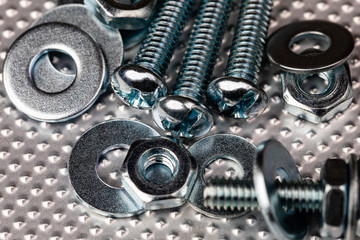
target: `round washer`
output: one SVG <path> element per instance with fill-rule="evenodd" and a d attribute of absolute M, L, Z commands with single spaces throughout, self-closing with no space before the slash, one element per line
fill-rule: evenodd
<path fill-rule="evenodd" d="M 113 120 L 98 124 L 90 129 L 82 135 L 73 148 L 68 164 L 69 175 L 73 188 L 78 196 L 88 207 L 97 211 L 102 214 L 117 217 L 127 217 L 144 212 L 143 206 L 136 205 L 127 192 L 122 188 L 118 188 L 112 187 L 103 182 L 98 175 L 96 169 L 100 158 L 107 150 L 116 149 L 117 146 L 130 146 L 134 141 L 144 138 L 160 136 L 154 129 L 142 123 L 128 120 Z"/>
<path fill-rule="evenodd" d="M 115 69 L 121 65 L 123 61 L 123 56 L 124 50 L 122 38 L 118 30 L 108 27 L 100 22 L 92 13 L 87 7 L 81 4 L 70 4 L 66 5 L 60 6 L 49 11 L 44 14 L 31 25 L 34 26 L 45 23 L 54 22 L 61 22 L 71 24 L 76 26 L 90 35 L 99 45 L 103 51 L 107 66 L 108 76 L 105 82 L 105 88 L 110 83 L 110 79 Z"/>
<path fill-rule="evenodd" d="M 267 44 L 267 54 L 270 61 L 282 69 L 286 71 L 297 73 L 312 72 L 319 72 L 326 71 L 345 63 L 350 56 L 354 48 L 354 39 L 350 32 L 342 26 L 331 22 L 315 20 L 317 21 L 305 21 L 297 22 L 287 25 L 273 33 Z M 304 33 L 308 33 L 323 34 L 329 38 L 331 42 L 329 48 L 320 54 L 308 56 L 294 53 L 289 46 L 293 38 Z"/>
<path fill-rule="evenodd" d="M 130 149 L 126 159 L 127 165 L 127 169 L 129 176 L 131 180 L 137 187 L 137 188 L 146 193 L 152 195 L 161 195 L 170 194 L 178 190 L 185 185 L 191 168 L 196 168 L 195 166 L 191 166 L 192 164 L 191 158 L 187 150 L 181 147 L 176 143 L 172 140 L 164 138 L 158 138 L 145 141 L 139 142 L 135 147 Z M 157 148 L 163 148 L 172 153 L 176 157 L 177 161 L 176 165 L 173 178 L 168 182 L 163 184 L 157 184 L 147 180 L 141 170 L 141 159 L 142 155 L 152 149 L 156 149 Z"/>
<path fill-rule="evenodd" d="M 105 61 L 101 50 L 93 39 L 87 33 L 72 25 L 61 23 L 47 23 L 45 24 L 36 26 L 23 33 L 13 44 L 8 52 L 4 63 L 3 74 L 3 79 L 6 91 L 10 99 L 17 108 L 32 118 L 40 121 L 55 122 L 65 121 L 80 115 L 90 107 L 100 95 L 106 74 Z M 36 87 L 31 76 L 32 69 L 38 58 L 48 51 L 57 51 L 65 53 L 72 57 L 76 63 L 77 71 L 76 76 L 72 84 L 66 89 L 60 92 L 54 93 L 48 93 L 43 91 Z"/>
<path fill-rule="evenodd" d="M 255 157 L 256 147 L 244 138 L 235 135 L 225 134 L 219 134 L 217 135 L 212 135 L 204 138 L 198 141 L 189 148 L 189 151 L 194 158 L 198 166 L 198 170 L 197 179 L 194 185 L 192 193 L 190 194 L 189 201 L 190 205 L 196 210 L 201 213 L 208 216 L 218 218 L 232 218 L 244 215 L 247 211 L 237 211 L 212 209 L 204 206 L 203 195 L 203 191 L 206 185 L 204 177 L 205 168 L 214 161 L 218 159 L 230 159 L 239 164 L 244 169 L 244 180 L 252 181 L 252 168 Z"/>
<path fill-rule="evenodd" d="M 268 226 L 277 239 L 302 239 L 306 235 L 308 226 L 305 212 L 284 211 L 276 190 L 276 178 L 279 177 L 288 182 L 299 182 L 301 179 L 296 165 L 291 155 L 282 144 L 275 140 L 270 140 L 261 144 L 258 148 L 256 159 L 254 166 L 254 186 L 256 191 L 259 207 Z"/>

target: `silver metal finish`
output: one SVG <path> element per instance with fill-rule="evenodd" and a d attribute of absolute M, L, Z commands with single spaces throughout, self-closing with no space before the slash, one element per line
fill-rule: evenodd
<path fill-rule="evenodd" d="M 7 57 L 4 63 L 3 78 L 6 91 L 9 97 L 15 106 L 30 117 L 41 121 L 54 122 L 65 121 L 78 116 L 84 112 L 91 106 L 101 93 L 106 74 L 105 61 L 101 50 L 91 37 L 83 31 L 72 25 L 56 23 L 46 23 L 48 24 L 39 25 L 27 31 L 16 40 L 8 52 Z M 56 51 L 65 53 L 73 58 L 77 66 L 76 77 L 68 88 L 64 89 L 55 93 L 50 89 L 46 92 L 36 87 L 33 80 L 33 71 L 38 59 L 49 51 Z"/>
<path fill-rule="evenodd" d="M 169 138 L 163 137 L 150 139 L 140 140 L 132 144 L 126 158 L 126 169 L 122 175 L 124 182 L 124 187 L 131 195 L 137 201 L 139 206 L 143 206 L 147 210 L 154 210 L 172 208 L 181 206 L 186 202 L 191 191 L 197 174 L 197 168 L 196 164 L 187 150 Z"/>
<path fill-rule="evenodd" d="M 263 57 L 264 47 L 269 26 L 273 0 L 244 0 L 241 4 L 240 11 L 234 38 L 227 66 L 225 72 L 225 77 L 219 78 L 211 82 L 207 89 L 208 98 L 213 108 L 221 114 L 230 118 L 252 118 L 263 112 L 266 107 L 268 98 L 266 94 L 260 87 L 256 85 Z"/>
<path fill-rule="evenodd" d="M 290 113 L 305 119 L 313 123 L 317 123 L 330 120 L 338 113 L 348 108 L 352 101 L 353 94 L 350 71 L 346 62 L 349 58 L 354 48 L 354 41 L 352 35 L 346 28 L 334 23 L 322 21 L 305 21 L 291 24 L 282 28 L 273 34 L 270 39 L 267 47 L 267 51 L 270 61 L 277 66 L 285 71 L 280 74 L 282 82 L 283 90 L 283 97 L 285 101 L 285 108 Z M 315 91 L 311 89 L 305 89 L 306 82 L 313 82 Z M 300 50 L 296 51 L 296 43 Z M 301 45 L 306 45 L 303 50 Z M 325 83 L 319 83 L 320 80 Z"/>
<path fill-rule="evenodd" d="M 231 9 L 232 5 L 232 0 L 210 1 L 205 0 L 202 3 L 193 28 L 185 55 L 176 84 L 173 90 L 173 95 L 165 97 L 157 101 L 153 107 L 152 111 L 154 120 L 159 127 L 165 130 L 171 131 L 174 136 L 193 138 L 201 137 L 209 132 L 213 125 L 213 117 L 207 108 L 203 105 L 205 98 L 205 90 L 214 68 L 217 56 Z"/>
<path fill-rule="evenodd" d="M 190 15 L 194 0 L 183 0 L 179 1 L 167 0 L 162 3 L 159 10 L 152 23 L 133 64 L 122 66 L 116 70 L 112 78 L 112 85 L 113 89 L 126 104 L 135 108 L 146 109 L 150 109 L 157 100 L 167 94 L 167 86 L 163 78 L 168 65 L 173 54 L 178 44 L 181 33 Z"/>
<path fill-rule="evenodd" d="M 85 114 L 68 122 L 52 124 L 34 121 L 15 109 L 5 92 L 2 79 L 0 78 L 0 233 L 0 239 L 114 239 L 140 239 L 144 240 L 163 239 L 189 239 L 193 240 L 210 239 L 237 239 L 272 240 L 277 239 L 269 230 L 260 212 L 253 211 L 241 217 L 230 219 L 216 219 L 207 217 L 197 212 L 187 204 L 179 208 L 157 211 L 148 211 L 144 214 L 128 218 L 117 219 L 100 216 L 84 206 L 72 191 L 66 166 L 72 148 L 85 130 L 102 121 L 117 118 L 135 119 L 156 128 L 149 111 L 131 109 L 117 99 L 116 95 L 110 91 L 103 94 Z M 279 71 L 265 62 L 258 81 L 269 97 L 268 106 L 263 114 L 250 120 L 241 120 L 225 119 L 214 113 L 214 126 L 209 134 L 230 133 L 243 137 L 256 145 L 270 138 L 275 137 L 286 146 L 293 156 L 302 177 L 317 181 L 320 176 L 320 168 L 324 160 L 334 155 L 343 159 L 350 153 L 360 152 L 359 131 L 359 84 L 360 68 L 358 61 L 360 45 L 356 45 L 354 53 L 351 57 L 349 64 L 352 75 L 354 94 L 354 103 L 344 112 L 339 114 L 330 122 L 316 125 L 298 118 L 283 110 L 284 103 L 281 99 L 281 83 L 278 75 Z M 301 20 L 321 19 L 333 21 L 348 28 L 356 36 L 360 34 L 359 17 L 360 1 L 309 0 L 295 1 L 275 1 L 269 33 L 289 23 Z M 0 31 L 1 35 L 0 52 L 0 64 L 13 41 L 23 32 L 43 13 L 56 5 L 52 0 L 18 0 L 1 0 L 0 5 Z M 238 16 L 240 1 L 234 1 L 235 5 L 233 9 L 214 71 L 213 78 L 222 77 L 231 46 L 236 22 Z M 188 23 L 164 79 L 170 87 L 174 84 L 193 24 L 193 16 Z M 216 161 L 205 172 L 205 179 L 238 173 L 233 161 Z M 115 181 L 117 165 L 112 161 L 104 161 L 104 167 L 108 172 L 108 177 Z M 132 62 L 137 53 L 137 48 L 125 53 L 125 62 Z M 310 233 L 305 239 L 318 239 Z M 186 145 L 191 145 L 194 140 L 185 140 Z"/>
<path fill-rule="evenodd" d="M 203 197 L 203 191 L 206 185 L 204 177 L 206 169 L 213 162 L 219 160 L 232 161 L 237 163 L 242 170 L 243 175 L 242 179 L 250 181 L 252 178 L 252 165 L 255 158 L 255 153 L 256 147 L 245 139 L 235 135 L 225 134 L 220 134 L 216 135 L 212 135 L 204 138 L 198 141 L 189 148 L 189 151 L 194 158 L 198 166 L 198 176 L 191 194 L 189 200 L 190 205 L 197 211 L 207 216 L 218 218 L 232 218 L 241 216 L 247 213 L 247 211 L 241 211 L 221 210 L 213 209 L 204 206 Z"/>
<path fill-rule="evenodd" d="M 113 217 L 127 217 L 139 214 L 145 211 L 144 206 L 136 202 L 135 196 L 130 193 L 123 187 L 125 183 L 122 183 L 122 187 L 116 188 L 108 185 L 100 179 L 96 169 L 102 156 L 111 151 L 120 147 L 127 148 L 134 142 L 140 139 L 159 136 L 159 134 L 152 128 L 142 123 L 128 120 L 113 120 L 98 124 L 85 132 L 76 143 L 71 153 L 68 165 L 69 176 L 73 187 L 78 197 L 82 200 L 85 205 L 101 214 Z"/>
<path fill-rule="evenodd" d="M 130 3 L 128 4 L 122 3 L 116 0 L 84 0 L 84 2 L 103 23 L 108 25 L 114 28 L 122 29 L 135 30 L 144 28 L 147 25 L 155 11 L 157 0 L 140 0 L 135 3 Z"/>
<path fill-rule="evenodd" d="M 108 27 L 103 24 L 94 16 L 92 12 L 83 5 L 79 4 L 68 4 L 54 8 L 44 14 L 33 23 L 32 26 L 50 22 L 60 22 L 74 25 L 90 35 L 98 44 L 104 54 L 107 68 L 107 79 L 104 86 L 107 87 L 110 82 L 111 76 L 115 69 L 122 64 L 123 58 L 124 48 L 121 35 L 120 35 L 119 31 Z"/>

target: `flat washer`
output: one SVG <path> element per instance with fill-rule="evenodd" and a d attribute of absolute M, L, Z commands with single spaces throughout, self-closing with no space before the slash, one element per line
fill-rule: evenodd
<path fill-rule="evenodd" d="M 108 76 L 104 87 L 107 87 L 110 82 L 111 76 L 116 68 L 122 65 L 123 60 L 124 48 L 122 39 L 119 30 L 108 27 L 99 21 L 87 7 L 81 4 L 66 4 L 68 5 L 59 6 L 45 13 L 31 25 L 34 26 L 45 23 L 54 22 L 61 22 L 71 24 L 76 26 L 90 35 L 99 45 L 103 51 L 107 66 L 107 74 Z"/>
<path fill-rule="evenodd" d="M 303 239 L 307 232 L 308 226 L 305 212 L 295 212 L 283 210 L 279 197 L 276 190 L 276 178 L 279 177 L 287 182 L 300 182 L 301 180 L 297 167 L 292 157 L 285 147 L 282 144 L 275 140 L 269 140 L 259 145 L 257 153 L 256 160 L 254 164 L 254 186 L 256 191 L 259 207 L 268 226 L 277 239 Z"/>
<path fill-rule="evenodd" d="M 73 148 L 68 164 L 69 175 L 72 186 L 79 198 L 90 208 L 104 215 L 118 217 L 129 217 L 144 212 L 143 206 L 136 205 L 129 194 L 122 188 L 117 188 L 109 186 L 100 179 L 97 173 L 96 168 L 100 158 L 106 151 L 117 148 L 117 146 L 129 147 L 134 141 L 145 138 L 155 137 L 159 136 L 158 132 L 143 123 L 127 120 L 113 120 L 98 124 L 90 129 L 82 135 Z"/>
<path fill-rule="evenodd" d="M 228 159 L 238 163 L 244 169 L 244 180 L 252 181 L 252 167 L 255 160 L 256 147 L 244 138 L 235 135 L 227 134 L 219 134 L 217 135 L 212 135 L 204 138 L 198 141 L 189 148 L 189 151 L 194 158 L 198 166 L 197 180 L 195 182 L 192 193 L 190 194 L 189 201 L 190 205 L 197 211 L 208 216 L 218 218 L 232 218 L 241 216 L 247 213 L 249 211 L 243 211 L 221 210 L 213 209 L 204 206 L 203 195 L 203 191 L 206 185 L 204 177 L 205 168 L 214 161 L 218 159 Z"/>
<path fill-rule="evenodd" d="M 308 73 L 327 71 L 345 63 L 350 56 L 354 48 L 354 39 L 350 32 L 342 26 L 331 22 L 318 20 L 314 21 L 302 21 L 293 23 L 281 28 L 272 34 L 267 44 L 267 54 L 270 61 L 282 69 L 286 71 L 297 73 L 301 73 L 310 72 Z M 304 33 L 309 33 L 322 34 L 326 36 L 330 39 L 330 46 L 322 53 L 315 55 L 308 56 L 294 53 L 289 46 L 293 38 Z"/>
<path fill-rule="evenodd" d="M 21 35 L 13 44 L 8 52 L 4 63 L 3 74 L 3 80 L 7 94 L 17 109 L 34 119 L 42 121 L 53 122 L 65 121 L 80 115 L 90 107 L 100 95 L 106 74 L 105 61 L 101 50 L 93 39 L 87 33 L 72 25 L 61 23 L 46 23 L 30 29 Z M 43 91 L 36 87 L 31 75 L 32 69 L 38 58 L 49 51 L 57 51 L 66 53 L 74 59 L 77 67 L 76 77 L 71 85 L 62 91 L 54 93 L 50 93 Z"/>

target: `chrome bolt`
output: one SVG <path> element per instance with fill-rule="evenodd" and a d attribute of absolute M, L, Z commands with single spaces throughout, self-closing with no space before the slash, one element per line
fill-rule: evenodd
<path fill-rule="evenodd" d="M 204 205 L 213 209 L 236 210 L 240 211 L 253 210 L 258 210 L 258 205 L 257 198 L 255 193 L 255 189 L 252 183 L 236 179 L 235 180 L 231 179 L 227 180 L 223 179 L 211 179 L 204 190 Z M 305 182 L 295 183 L 278 182 L 277 189 L 277 193 L 283 205 L 283 209 L 286 211 L 296 211 L 294 210 L 309 212 L 318 211 L 320 210 L 324 193 L 323 184 L 320 182 L 303 181 Z"/>
<path fill-rule="evenodd" d="M 152 23 L 133 64 L 122 66 L 116 70 L 112 78 L 112 87 L 116 94 L 128 105 L 135 108 L 144 109 L 150 109 L 156 100 L 167 94 L 167 86 L 163 78 L 165 72 L 172 56 L 179 41 L 180 35 L 191 12 L 194 0 L 165 0 L 162 4 L 157 15 Z"/>
<path fill-rule="evenodd" d="M 210 112 L 204 105 L 206 87 L 212 73 L 225 29 L 232 5 L 232 0 L 204 0 L 194 26 L 180 72 L 179 77 L 173 91 L 173 95 L 162 98 L 153 106 L 153 117 L 157 125 L 163 129 L 170 131 L 176 136 L 190 138 L 202 136 L 209 132 L 213 124 L 213 118 Z"/>
<path fill-rule="evenodd" d="M 211 104 L 212 108 L 227 117 L 232 118 L 251 118 L 263 112 L 267 104 L 267 95 L 260 87 L 256 85 L 263 57 L 264 47 L 268 29 L 273 2 L 272 0 L 243 0 L 240 11 L 234 39 L 225 73 L 225 77 L 218 78 L 210 83 L 207 90 L 208 98 Z"/>

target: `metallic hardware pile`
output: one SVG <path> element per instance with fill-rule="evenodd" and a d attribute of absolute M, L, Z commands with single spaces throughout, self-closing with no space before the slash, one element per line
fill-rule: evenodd
<path fill-rule="evenodd" d="M 233 44 L 224 77 L 211 82 L 207 90 L 207 100 L 212 103 L 209 109 L 205 100 L 206 92 L 231 7 L 231 1 L 202 1 L 199 8 L 177 81 L 170 95 L 163 76 L 173 54 L 191 7 L 192 1 L 163 1 L 157 9 L 154 1 L 141 1 L 129 8 L 120 9 L 126 5 L 103 0 L 88 1 L 90 11 L 82 5 L 70 5 L 53 9 L 43 16 L 24 34 L 18 38 L 7 53 L 3 71 L 3 80 L 7 96 L 19 110 L 31 118 L 45 122 L 66 122 L 68 126 L 74 118 L 86 117 L 86 113 L 101 95 L 105 93 L 111 80 L 114 91 L 126 104 L 136 108 L 151 109 L 155 122 L 161 129 L 170 131 L 174 137 L 187 138 L 197 138 L 208 134 L 213 125 L 212 109 L 230 118 L 253 118 L 264 111 L 268 97 L 265 92 L 254 84 L 258 79 L 272 1 L 243 1 Z M 248 214 L 243 210 L 260 208 L 269 227 L 276 238 L 303 238 L 307 232 L 307 222 L 301 209 L 320 210 L 320 232 L 311 234 L 334 238 L 342 236 L 352 240 L 355 236 L 358 214 L 359 191 L 357 157 L 352 155 L 347 163 L 339 159 L 330 158 L 324 166 L 324 185 L 315 185 L 317 196 L 307 197 L 305 203 L 301 196 L 305 191 L 289 197 L 286 183 L 295 184 L 294 189 L 301 187 L 300 174 L 290 155 L 282 145 L 273 140 L 263 143 L 258 149 L 244 138 L 231 134 L 209 135 L 199 141 L 181 139 L 186 145 L 193 143 L 188 152 L 178 139 L 162 137 L 152 128 L 136 121 L 122 119 L 104 122 L 92 127 L 77 140 L 69 158 L 69 176 L 75 192 L 85 205 L 110 217 L 128 217 L 145 211 L 172 208 L 183 205 L 187 200 L 194 209 L 208 216 L 230 218 Z M 296 31 L 281 29 L 271 36 L 267 51 L 270 61 L 283 70 L 280 75 L 287 112 L 312 122 L 331 125 L 332 119 L 348 108 L 352 101 L 353 93 L 349 67 L 347 62 L 354 47 L 353 37 L 345 28 L 327 22 L 315 21 L 294 23 L 299 25 Z M 217 190 L 225 187 L 223 191 L 215 192 L 212 185 L 205 187 L 204 173 L 213 163 L 230 160 L 240 166 L 242 180 L 238 182 L 222 180 Z M 99 178 L 98 164 L 105 162 L 102 158 L 114 149 L 129 149 L 124 163 L 120 165 L 118 187 L 108 186 L 106 180 Z M 122 61 L 123 46 L 120 34 L 105 24 L 131 32 L 140 40 L 148 21 L 150 25 L 149 33 L 145 38 L 133 65 L 124 65 L 112 72 Z M 333 161 L 340 171 L 340 180 L 329 178 L 328 171 Z M 324 89 L 315 88 L 310 90 L 305 86 L 308 81 L 326 81 Z M 232 189 L 246 187 L 251 195 L 242 196 L 225 189 L 229 183 Z M 50 56 L 55 53 L 67 60 L 65 67 L 59 68 Z M 300 51 L 295 49 L 301 47 L 309 39 L 314 42 L 312 46 Z M 273 192 L 279 177 L 285 187 Z M 255 189 L 251 189 L 252 165 L 254 163 L 254 177 Z M 4 226 L 2 234 L 7 239 L 12 233 Z M 16 183 L 11 183 L 8 192 L 17 191 Z M 292 217 L 302 224 L 288 224 Z M 11 216 L 12 204 L 7 204 L 6 209 Z M 18 228 L 24 221 L 20 218 L 16 219 Z M 28 199 L 27 195 L 21 195 L 22 203 Z M 236 123 L 232 120 L 224 118 L 223 122 Z M 138 112 L 129 107 L 123 111 Z M 37 235 L 32 230 L 26 236 Z M 230 201 L 230 205 L 224 205 L 223 201 Z M 332 205 L 340 206 L 334 211 Z M 238 201 L 239 205 L 233 205 L 233 201 Z M 334 44 L 341 41 L 342 46 Z M 38 188 L 41 194 L 41 183 Z"/>

